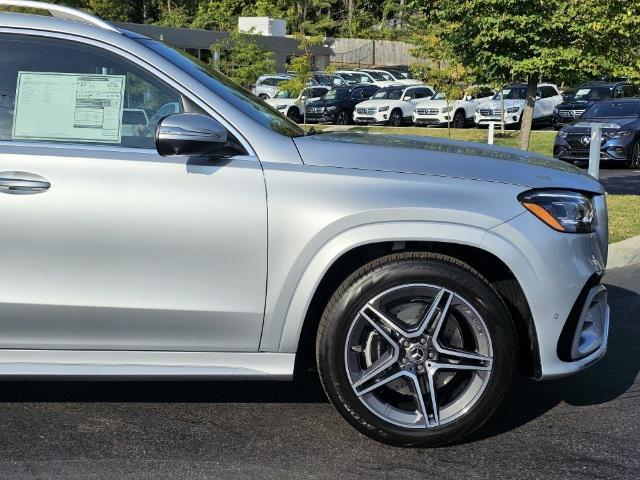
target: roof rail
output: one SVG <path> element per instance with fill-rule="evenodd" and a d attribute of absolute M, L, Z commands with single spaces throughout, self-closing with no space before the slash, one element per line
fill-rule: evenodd
<path fill-rule="evenodd" d="M 106 22 L 94 16 L 88 14 L 81 11 L 60 5 L 37 1 L 23 0 L 0 0 L 0 6 L 8 6 L 30 8 L 48 11 L 53 17 L 81 22 L 87 24 L 103 29 L 115 32 L 120 33 L 118 29 Z"/>

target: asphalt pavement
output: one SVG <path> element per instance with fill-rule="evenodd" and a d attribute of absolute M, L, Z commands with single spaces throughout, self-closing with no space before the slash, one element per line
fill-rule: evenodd
<path fill-rule="evenodd" d="M 600 169 L 599 175 L 601 183 L 602 183 L 609 194 L 625 194 L 640 195 L 640 170 L 635 170 L 605 166 Z"/>
<path fill-rule="evenodd" d="M 543 383 L 518 378 L 504 405 L 486 425 L 463 444 L 437 449 L 404 449 L 388 447 L 364 437 L 348 426 L 326 401 L 317 382 L 309 380 L 292 383 L 163 382 L 113 383 L 85 382 L 73 383 L 5 382 L 0 384 L 0 479 L 53 478 L 80 479 L 115 478 L 119 480 L 145 478 L 339 479 L 418 478 L 443 479 L 613 479 L 640 479 L 640 266 L 611 271 L 606 278 L 612 307 L 610 351 L 601 362 L 575 377 Z"/>

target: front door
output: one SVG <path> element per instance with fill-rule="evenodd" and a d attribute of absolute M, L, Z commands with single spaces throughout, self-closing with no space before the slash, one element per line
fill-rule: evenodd
<path fill-rule="evenodd" d="M 30 36 L 0 35 L 0 91 L 10 92 L 10 108 L 0 111 L 0 201 L 2 273 L 0 280 L 0 349 L 142 350 L 205 351 L 235 350 L 256 351 L 262 327 L 266 280 L 266 196 L 262 171 L 256 157 L 243 156 L 216 163 L 194 162 L 184 158 L 161 158 L 154 150 L 153 135 L 158 111 L 169 105 L 177 111 L 189 110 L 187 99 L 146 72 L 111 53 L 79 43 Z M 142 123 L 122 128 L 125 115 Z"/>

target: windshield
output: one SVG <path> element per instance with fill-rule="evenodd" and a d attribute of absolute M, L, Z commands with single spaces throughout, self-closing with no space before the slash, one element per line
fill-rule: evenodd
<path fill-rule="evenodd" d="M 302 136 L 306 133 L 295 123 L 279 113 L 257 97 L 209 66 L 189 55 L 171 48 L 160 42 L 146 38 L 137 38 L 132 38 L 166 59 L 216 94 L 235 108 L 262 125 L 276 132 L 291 137 Z"/>
<path fill-rule="evenodd" d="M 631 117 L 640 116 L 640 102 L 634 102 L 611 102 L 597 103 L 588 108 L 581 117 L 581 119 L 591 118 L 624 117 Z"/>
<path fill-rule="evenodd" d="M 504 97 L 504 99 L 509 100 L 525 100 L 527 93 L 527 87 L 523 86 L 519 86 L 515 87 L 508 87 L 502 90 Z M 500 91 L 492 98 L 495 100 L 500 100 Z"/>
<path fill-rule="evenodd" d="M 442 92 L 438 92 L 431 98 L 434 100 L 445 100 L 449 97 L 448 96 L 446 93 Z"/>
<path fill-rule="evenodd" d="M 359 78 L 352 74 L 348 73 L 339 73 L 340 77 L 350 84 L 359 83 Z"/>
<path fill-rule="evenodd" d="M 611 91 L 614 89 L 611 87 L 600 86 L 596 87 L 587 87 L 579 88 L 576 92 L 573 98 L 576 101 L 584 101 L 599 100 L 611 98 Z"/>
<path fill-rule="evenodd" d="M 275 96 L 275 98 L 282 98 L 286 99 L 291 98 L 291 96 L 290 92 L 283 90 L 280 91 L 279 90 Z"/>
<path fill-rule="evenodd" d="M 328 92 L 321 98 L 324 100 L 336 100 L 336 99 L 340 100 L 345 99 L 349 97 L 349 90 L 347 89 L 333 89 Z"/>
<path fill-rule="evenodd" d="M 377 92 L 373 95 L 372 99 L 381 99 L 398 100 L 402 97 L 403 89 L 393 88 L 383 88 Z"/>
<path fill-rule="evenodd" d="M 364 72 L 364 73 L 368 74 L 376 81 L 394 80 L 393 79 L 388 73 L 383 72 L 371 71 Z"/>

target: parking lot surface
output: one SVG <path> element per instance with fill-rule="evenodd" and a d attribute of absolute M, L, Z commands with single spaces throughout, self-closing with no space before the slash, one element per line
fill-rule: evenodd
<path fill-rule="evenodd" d="M 600 181 L 608 192 L 612 194 L 625 194 L 640 195 L 640 170 L 636 170 L 613 168 L 600 168 Z"/>
<path fill-rule="evenodd" d="M 571 379 L 540 383 L 519 378 L 497 415 L 464 444 L 431 450 L 391 448 L 371 441 L 348 426 L 329 405 L 317 383 L 311 380 L 288 383 L 157 382 L 117 383 L 82 382 L 74 383 L 3 382 L 0 392 L 0 478 L 73 478 L 77 479 L 192 478 L 208 479 L 227 478 L 299 478 L 327 479 L 348 478 L 529 479 L 551 478 L 640 478 L 640 357 L 637 343 L 640 336 L 640 266 L 611 271 L 606 278 L 613 307 L 609 353 L 599 364 Z"/>

